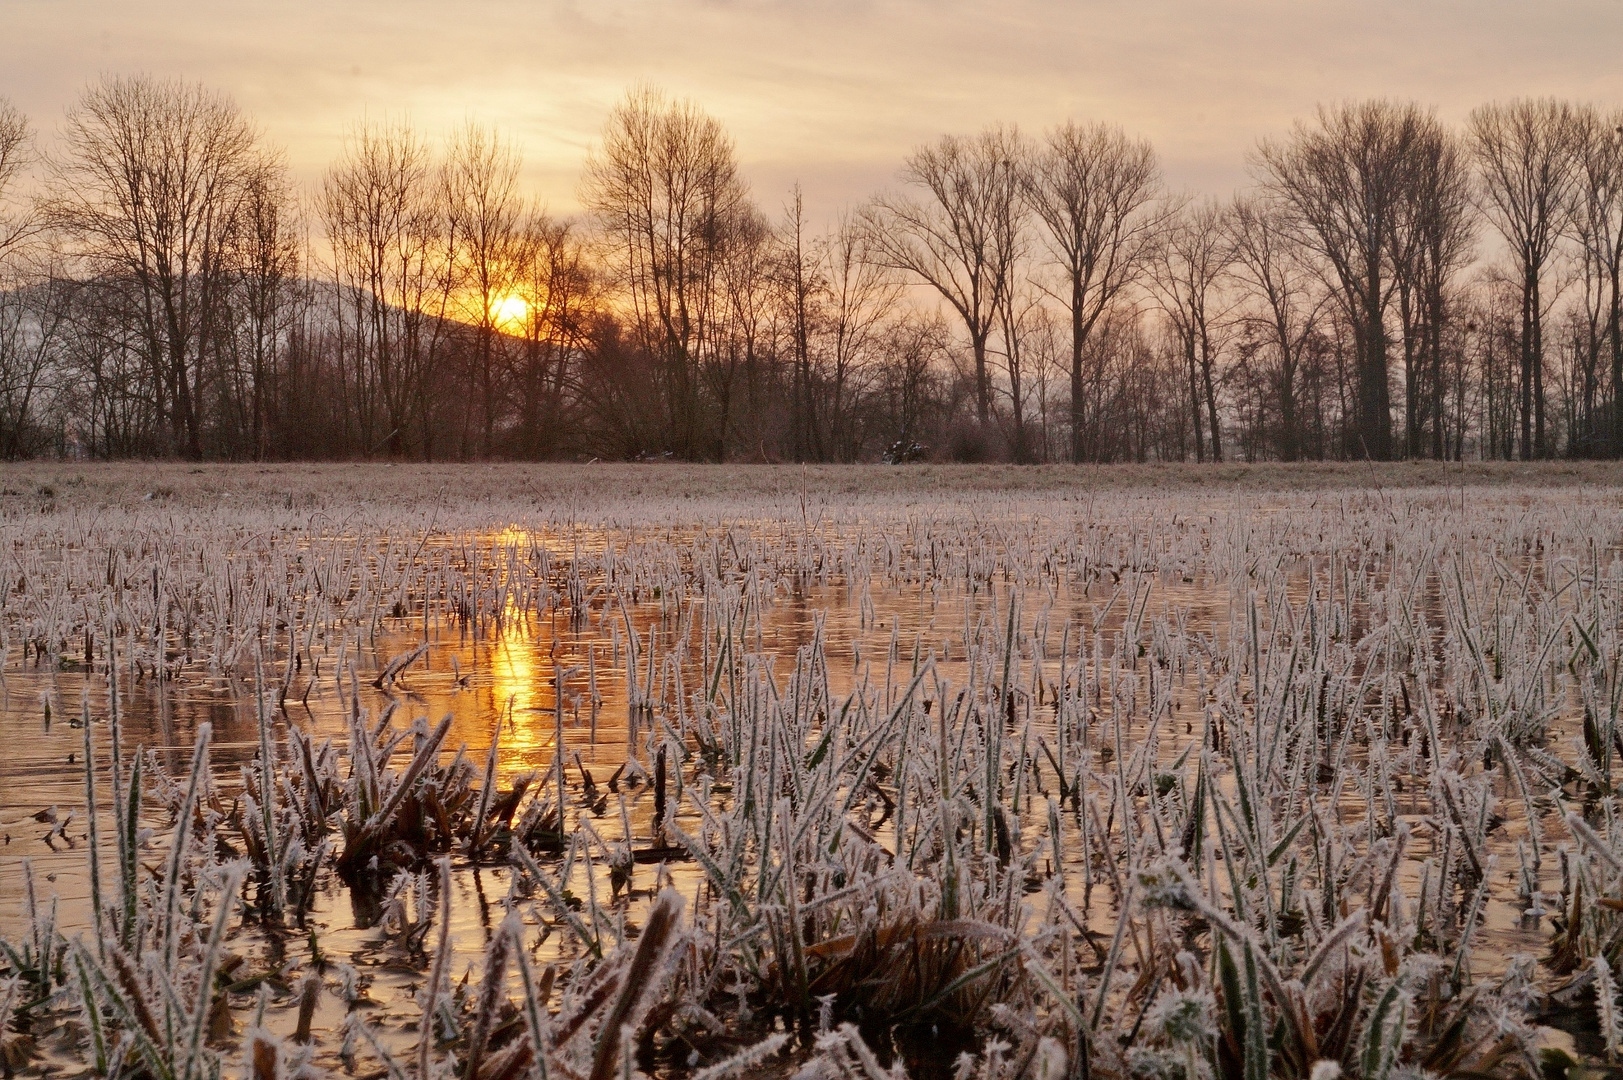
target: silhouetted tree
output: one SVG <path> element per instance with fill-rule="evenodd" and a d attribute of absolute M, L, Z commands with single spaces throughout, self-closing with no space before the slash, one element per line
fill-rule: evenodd
<path fill-rule="evenodd" d="M 1612 390 L 1612 406 L 1606 427 L 1608 450 L 1612 455 L 1623 455 L 1623 377 L 1623 295 L 1620 291 L 1620 277 L 1623 273 L 1623 110 L 1583 107 L 1574 113 L 1574 149 L 1579 163 L 1572 223 L 1581 254 L 1587 308 L 1592 312 L 1587 347 L 1590 354 L 1585 394 L 1599 392 L 1597 373 L 1603 341 L 1606 347 L 1606 366 Z M 1596 431 L 1592 451 L 1599 452 L 1598 440 L 1601 433 Z M 1594 402 L 1587 403 L 1592 413 Z"/>
<path fill-rule="evenodd" d="M 475 328 L 477 338 L 475 364 L 481 414 L 480 453 L 488 457 L 493 449 L 497 417 L 502 338 L 522 325 L 526 312 L 513 309 L 513 304 L 525 302 L 515 286 L 520 269 L 524 205 L 517 186 L 522 157 L 494 131 L 469 122 L 453 135 L 442 173 L 455 278 L 452 294 L 454 318 Z"/>
<path fill-rule="evenodd" d="M 688 101 L 672 102 L 655 89 L 635 89 L 610 115 L 599 147 L 588 157 L 582 197 L 610 242 L 614 274 L 626 297 L 633 328 L 643 348 L 660 358 L 670 442 L 679 455 L 692 460 L 710 449 L 704 438 L 699 362 L 709 348 L 717 314 L 719 276 L 731 219 L 745 210 L 749 198 L 737 169 L 733 143 L 718 122 Z"/>
<path fill-rule="evenodd" d="M 1096 326 L 1119 297 L 1141 280 L 1164 224 L 1156 202 L 1160 189 L 1160 175 L 1155 153 L 1148 142 L 1131 139 L 1113 125 L 1068 123 L 1048 133 L 1040 150 L 1030 158 L 1023 174 L 1023 194 L 1035 217 L 1041 222 L 1044 240 L 1065 281 L 1060 295 L 1069 312 L 1071 332 L 1071 460 L 1083 461 L 1087 427 L 1097 420 L 1086 411 L 1089 397 L 1085 384 L 1084 353 Z"/>
<path fill-rule="evenodd" d="M 1392 236 L 1394 275 L 1403 339 L 1405 402 L 1405 454 L 1413 459 L 1427 454 L 1426 426 L 1431 426 L 1430 454 L 1437 459 L 1445 457 L 1444 401 L 1447 393 L 1444 345 L 1451 316 L 1449 302 L 1453 278 L 1472 259 L 1476 225 L 1471 212 L 1470 177 L 1458 139 L 1433 120 L 1420 126 L 1410 153 L 1410 173 L 1401 227 Z"/>
<path fill-rule="evenodd" d="M 5 98 L 0 98 L 0 258 L 4 258 L 16 250 L 35 230 L 38 223 L 27 202 L 16 198 L 15 191 L 18 182 L 32 161 L 32 131 L 26 117 Z"/>
<path fill-rule="evenodd" d="M 1164 240 L 1158 245 L 1152 275 L 1155 295 L 1177 336 L 1185 363 L 1197 461 L 1204 461 L 1202 409 L 1213 463 L 1224 460 L 1217 393 L 1219 355 L 1224 311 L 1221 284 L 1227 272 L 1230 256 L 1227 216 L 1221 206 L 1211 199 L 1183 207 L 1169 219 Z"/>
<path fill-rule="evenodd" d="M 1003 299 L 1013 280 L 1018 230 L 1010 228 L 1020 187 L 1022 145 L 1013 128 L 993 127 L 972 137 L 949 136 L 915 151 L 903 166 L 902 179 L 920 195 L 882 195 L 864 210 L 873 255 L 882 265 L 914 276 L 934 290 L 957 313 L 967 332 L 974 367 L 976 419 L 984 427 L 992 418 L 992 386 L 986 351 Z"/>
<path fill-rule="evenodd" d="M 902 300 L 902 287 L 895 274 L 874 258 L 869 249 L 870 238 L 858 219 L 846 214 L 816 246 L 817 279 L 822 293 L 813 325 L 816 366 L 811 384 L 822 406 L 817 444 L 824 460 L 855 461 L 863 450 L 865 430 L 860 418 L 864 401 L 887 358 L 887 344 L 897 341 L 892 326 Z"/>
<path fill-rule="evenodd" d="M 260 165 L 253 128 L 227 97 L 197 85 L 138 77 L 107 79 L 90 87 L 68 113 L 60 155 L 54 159 L 46 215 L 93 273 L 122 280 L 128 287 L 159 418 L 169 420 L 169 448 L 194 459 L 203 457 L 203 405 L 216 358 L 210 355 L 229 297 L 232 267 L 228 257 L 250 182 Z"/>
<path fill-rule="evenodd" d="M 317 201 L 331 251 L 335 298 L 332 310 L 336 382 L 347 426 L 345 442 L 356 452 L 369 455 L 386 445 L 392 457 L 406 453 L 409 428 L 417 427 L 416 450 L 426 458 L 436 453 L 432 375 L 444 357 L 454 282 L 454 252 L 432 154 L 426 143 L 408 126 L 364 124 L 350 132 L 337 165 L 328 173 Z"/>
<path fill-rule="evenodd" d="M 1577 147 L 1579 128 L 1570 106 L 1559 101 L 1521 99 L 1484 106 L 1472 112 L 1468 127 L 1481 176 L 1482 199 L 1489 218 L 1511 249 L 1521 280 L 1521 455 L 1524 460 L 1548 454 L 1545 425 L 1543 322 L 1545 309 L 1541 280 L 1572 213 L 1574 191 L 1579 175 Z"/>
<path fill-rule="evenodd" d="M 1293 235 L 1325 261 L 1347 324 L 1352 329 L 1356 357 L 1354 421 L 1347 434 L 1351 453 L 1385 461 L 1393 456 L 1386 317 L 1393 284 L 1390 258 L 1395 235 L 1402 227 L 1417 145 L 1437 122 L 1417 105 L 1375 101 L 1320 109 L 1315 125 L 1298 124 L 1292 134 L 1282 141 L 1264 141 L 1257 152 L 1264 185 L 1289 209 Z"/>
<path fill-rule="evenodd" d="M 570 447 L 569 421 L 577 421 L 582 360 L 593 346 L 593 330 L 600 326 L 599 280 L 580 230 L 571 223 L 555 221 L 537 209 L 526 217 L 513 285 L 524 301 L 523 320 L 514 349 L 511 373 L 517 405 L 515 452 L 525 457 L 554 457 Z"/>
<path fill-rule="evenodd" d="M 1299 378 L 1318 327 L 1327 294 L 1317 287 L 1316 276 L 1302 257 L 1302 251 L 1290 238 L 1281 208 L 1264 196 L 1237 199 L 1230 216 L 1232 271 L 1247 296 L 1241 317 L 1265 344 L 1264 379 L 1279 417 L 1274 436 L 1275 449 L 1282 461 L 1296 461 L 1301 454 L 1301 421 L 1298 408 Z"/>

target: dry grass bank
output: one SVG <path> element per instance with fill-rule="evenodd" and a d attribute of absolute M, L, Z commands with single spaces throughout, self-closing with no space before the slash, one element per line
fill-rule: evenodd
<path fill-rule="evenodd" d="M 239 505 L 314 504 L 327 506 L 381 501 L 470 503 L 519 500 L 587 507 L 599 499 L 793 497 L 803 492 L 820 500 L 998 493 L 1060 496 L 1094 492 L 1205 491 L 1211 494 L 1354 489 L 1400 489 L 1434 487 L 1623 487 L 1623 462 L 1317 463 L 1281 464 L 1049 466 L 974 465 L 854 466 L 631 464 L 454 464 L 308 463 L 238 464 L 31 462 L 0 467 L 0 508 L 16 510 L 47 501 L 66 506 L 126 505 L 157 500 L 187 506 L 210 506 L 229 500 Z"/>

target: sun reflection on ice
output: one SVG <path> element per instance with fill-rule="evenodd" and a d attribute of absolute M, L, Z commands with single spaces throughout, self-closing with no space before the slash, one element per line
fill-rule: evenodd
<path fill-rule="evenodd" d="M 502 751 L 499 769 L 505 775 L 545 766 L 552 758 L 555 739 L 555 716 L 556 698 L 553 688 L 553 673 L 538 654 L 539 641 L 522 633 L 508 632 L 490 645 L 488 652 L 491 678 L 492 712 L 499 717 Z"/>

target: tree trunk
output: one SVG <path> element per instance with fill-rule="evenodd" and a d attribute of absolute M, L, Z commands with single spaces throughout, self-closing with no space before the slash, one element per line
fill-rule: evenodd
<path fill-rule="evenodd" d="M 1358 430 L 1361 455 L 1371 460 L 1386 461 L 1392 458 L 1390 394 L 1388 381 L 1386 333 L 1381 310 L 1382 285 L 1379 267 L 1370 267 L 1367 277 L 1368 287 L 1364 297 L 1364 332 L 1360 350 L 1358 380 L 1359 420 Z"/>
<path fill-rule="evenodd" d="M 1204 434 L 1198 371 L 1193 334 L 1188 332 L 1185 336 L 1186 365 L 1189 381 L 1189 398 L 1193 427 L 1194 441 L 1197 463 L 1205 463 L 1205 438 Z"/>
<path fill-rule="evenodd" d="M 1535 451 L 1540 460 L 1548 456 L 1545 419 L 1545 397 L 1543 387 L 1542 321 L 1540 307 L 1540 290 L 1537 270 L 1531 273 L 1531 329 L 1532 335 L 1530 352 L 1533 380 L 1533 396 L 1535 431 Z"/>
<path fill-rule="evenodd" d="M 1620 278 L 1618 262 L 1615 258 L 1610 273 L 1610 297 L 1608 329 L 1611 345 L 1611 358 L 1614 420 L 1613 453 L 1617 456 L 1623 456 L 1623 336 L 1619 336 L 1623 328 L 1623 298 L 1620 294 Z"/>
<path fill-rule="evenodd" d="M 1072 331 L 1070 405 L 1071 437 L 1071 460 L 1075 463 L 1080 463 L 1084 460 L 1083 422 L 1085 414 L 1082 369 L 1084 337 L 1084 323 L 1082 306 L 1083 286 L 1081 274 L 1073 270 L 1072 275 L 1071 315 Z"/>
<path fill-rule="evenodd" d="M 1298 461 L 1299 453 L 1294 376 L 1294 363 L 1288 359 L 1282 365 L 1278 389 L 1280 409 L 1280 435 L 1279 446 L 1281 459 L 1286 462 Z"/>
<path fill-rule="evenodd" d="M 987 330 L 983 328 L 972 334 L 972 346 L 975 368 L 977 400 L 977 419 L 983 426 L 989 423 L 991 415 L 991 403 L 990 382 L 986 354 Z"/>
<path fill-rule="evenodd" d="M 1532 428 L 1533 396 L 1532 308 L 1533 274 L 1531 268 L 1525 268 L 1521 300 L 1521 330 L 1520 355 L 1521 393 L 1520 397 L 1521 459 L 1525 461 L 1533 458 L 1533 432 Z"/>
<path fill-rule="evenodd" d="M 1223 456 L 1220 424 L 1215 396 L 1215 387 L 1213 375 L 1214 364 L 1211 355 L 1210 343 L 1203 330 L 1201 337 L 1201 366 L 1211 437 L 1212 461 L 1220 464 L 1223 460 Z"/>

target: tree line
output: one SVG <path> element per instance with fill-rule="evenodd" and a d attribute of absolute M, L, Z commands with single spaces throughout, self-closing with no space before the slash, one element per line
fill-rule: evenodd
<path fill-rule="evenodd" d="M 279 154 L 228 97 L 198 84 L 113 76 L 93 85 L 66 111 L 50 153 L 38 152 L 31 123 L 0 98 L 0 454 L 211 459 L 394 458 L 1083 461 L 1623 457 L 1623 111 L 1541 98 L 1484 104 L 1456 129 L 1420 105 L 1379 99 L 1328 106 L 1250 153 L 1251 185 L 1227 200 L 1170 192 L 1151 144 L 1107 123 L 1068 123 L 1035 136 L 1005 124 L 919 146 L 903 161 L 895 186 L 814 229 L 797 187 L 767 210 L 747 187 L 725 127 L 694 104 L 639 87 L 617 104 L 583 167 L 578 217 L 554 217 L 522 188 L 520 152 L 497 132 L 470 122 L 437 143 L 402 121 L 358 123 L 318 185 L 300 191 Z"/>

